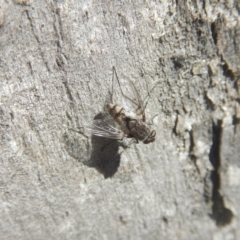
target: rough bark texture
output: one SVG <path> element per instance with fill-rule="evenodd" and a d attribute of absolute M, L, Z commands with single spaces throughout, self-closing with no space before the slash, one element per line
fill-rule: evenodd
<path fill-rule="evenodd" d="M 0 212 L 0 239 L 240 239 L 240 226 L 239 221 L 240 203 L 240 105 L 240 1 L 136 1 L 90 1 L 68 0 L 50 1 L 18 0 L 12 1 L 2 0 L 0 6 L 0 152 L 0 189 L 1 193 Z M 100 151 L 106 140 L 98 137 L 89 138 L 72 130 L 82 131 L 82 126 L 92 122 L 93 118 L 102 112 L 111 88 L 114 65 L 117 70 L 120 79 L 132 79 L 144 98 L 153 86 L 146 112 L 148 120 L 157 113 L 153 121 L 158 136 L 153 144 L 133 144 L 125 152 L 117 141 Z"/>

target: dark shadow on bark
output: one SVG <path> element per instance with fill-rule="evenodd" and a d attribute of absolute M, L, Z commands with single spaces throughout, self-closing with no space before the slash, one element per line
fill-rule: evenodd
<path fill-rule="evenodd" d="M 212 195 L 212 211 L 211 218 L 215 220 L 217 226 L 224 226 L 230 224 L 232 220 L 233 216 L 233 214 L 231 210 L 226 207 L 225 206 L 223 197 L 222 197 L 220 192 L 221 188 L 221 180 L 219 172 L 220 171 L 221 163 L 221 158 L 220 154 L 221 148 L 222 123 L 220 120 L 216 123 L 218 124 L 213 124 L 212 129 L 212 145 L 209 156 L 210 161 L 214 169 L 211 173 L 211 180 L 213 184 Z"/>
<path fill-rule="evenodd" d="M 120 141 L 111 139 L 92 135 L 91 139 L 92 145 L 92 150 L 90 158 L 86 163 L 87 166 L 96 168 L 99 172 L 103 174 L 105 178 L 111 177 L 116 173 L 118 168 L 120 164 L 120 154 L 118 153 L 119 147 L 119 142 Z M 96 115 L 94 119 L 99 119 L 103 118 L 103 116 L 101 112 L 100 114 Z"/>
<path fill-rule="evenodd" d="M 71 157 L 75 158 L 79 162 L 81 162 L 87 166 L 96 168 L 100 173 L 104 175 L 105 178 L 112 177 L 116 173 L 118 168 L 120 164 L 120 155 L 118 152 L 120 144 L 118 140 L 95 136 L 94 135 L 90 136 L 85 135 L 84 128 L 80 129 L 69 129 L 69 132 L 65 133 L 63 137 L 63 140 L 65 144 L 65 148 Z M 94 120 L 95 119 L 100 119 L 104 118 L 104 114 L 100 113 L 95 116 Z M 90 153 L 90 147 L 89 138 L 91 137 L 92 149 Z"/>

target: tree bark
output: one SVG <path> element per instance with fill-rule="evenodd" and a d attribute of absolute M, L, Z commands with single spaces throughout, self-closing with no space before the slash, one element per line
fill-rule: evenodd
<path fill-rule="evenodd" d="M 240 133 L 240 4 L 238 0 L 222 2 L 216 1 L 84 1 L 70 0 L 48 1 L 19 0 L 2 1 L 0 5 L 0 134 L 1 183 L 0 226 L 1 239 L 240 239 L 239 213 L 240 209 L 240 163 L 239 159 Z M 154 120 L 151 128 L 157 130 L 156 141 L 149 144 L 137 143 L 124 150 L 120 142 L 88 135 L 83 128 L 97 118 L 101 117 L 106 104 L 117 89 L 112 69 L 115 65 L 119 78 L 133 81 L 143 99 L 149 96 L 146 112 L 147 121 Z M 121 105 L 122 101 L 113 103 Z"/>

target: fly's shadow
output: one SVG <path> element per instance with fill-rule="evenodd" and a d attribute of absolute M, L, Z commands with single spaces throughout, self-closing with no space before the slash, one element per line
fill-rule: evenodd
<path fill-rule="evenodd" d="M 120 164 L 120 154 L 118 153 L 119 147 L 119 141 L 115 139 L 109 139 L 109 138 L 92 135 L 91 137 L 92 149 L 91 155 L 89 160 L 85 163 L 90 167 L 95 167 L 99 172 L 103 174 L 105 178 L 111 177 L 116 173 L 118 168 Z M 104 115 L 103 113 L 99 113 L 93 118 L 96 119 L 103 119 Z"/>
<path fill-rule="evenodd" d="M 100 173 L 104 175 L 105 178 L 112 177 L 116 173 L 118 168 L 120 164 L 120 157 L 119 148 L 120 144 L 118 140 L 114 139 L 108 139 L 110 138 L 96 136 L 94 135 L 88 136 L 82 131 L 75 130 L 73 129 L 69 129 L 70 131 L 64 135 L 64 140 L 66 149 L 70 156 L 71 156 L 78 161 L 90 167 L 97 169 Z M 93 119 L 101 119 L 105 116 L 103 113 L 98 113 Z"/>

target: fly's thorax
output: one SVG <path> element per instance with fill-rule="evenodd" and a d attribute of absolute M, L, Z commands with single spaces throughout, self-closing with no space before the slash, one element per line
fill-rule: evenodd
<path fill-rule="evenodd" d="M 132 118 L 126 118 L 127 126 L 129 129 L 130 134 L 135 138 L 140 141 L 144 141 L 148 138 L 151 133 L 151 129 L 150 128 L 146 123 L 141 120 L 136 119 Z"/>
<path fill-rule="evenodd" d="M 125 122 L 126 115 L 125 114 L 124 108 L 117 105 L 109 104 L 106 105 L 106 106 L 109 113 L 114 120 L 120 125 L 124 124 Z"/>

